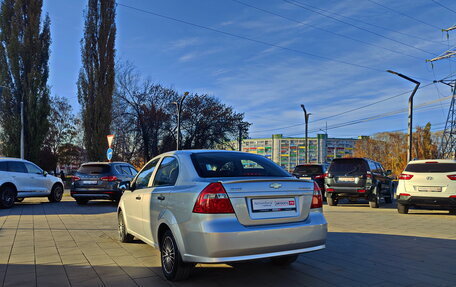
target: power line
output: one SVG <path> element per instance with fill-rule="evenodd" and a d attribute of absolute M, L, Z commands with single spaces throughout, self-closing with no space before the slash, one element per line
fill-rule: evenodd
<path fill-rule="evenodd" d="M 365 24 L 374 27 L 382 29 L 405 36 L 418 39 L 422 41 L 433 43 L 443 44 L 442 42 L 430 40 L 424 38 L 417 35 L 413 35 L 399 31 L 383 26 L 377 24 L 373 24 L 362 20 L 357 18 L 347 16 L 320 8 L 315 6 L 313 6 L 307 3 L 304 4 L 307 5 L 307 6 L 321 11 L 347 19 Z M 302 1 L 299 3 L 303 3 Z"/>
<path fill-rule="evenodd" d="M 384 70 L 379 69 L 363 65 L 335 59 L 327 57 L 296 49 L 291 48 L 252 38 L 213 28 L 205 26 L 184 20 L 179 19 L 147 10 L 127 5 L 117 2 L 117 5 L 133 10 L 151 15 L 176 22 L 203 29 L 218 33 L 252 42 L 285 50 L 300 54 L 306 55 L 312 57 L 323 59 L 329 61 L 343 64 L 356 67 L 370 70 L 378 72 L 384 72 Z"/>
<path fill-rule="evenodd" d="M 272 15 L 285 19 L 292 22 L 300 24 L 309 26 L 315 29 L 323 31 L 331 34 L 364 44 L 386 50 L 394 53 L 399 54 L 416 59 L 421 60 L 423 59 L 421 58 L 388 48 L 361 40 L 342 34 L 335 32 L 334 31 L 322 28 L 315 25 L 298 20 L 267 10 L 247 3 L 237 0 L 230 0 L 237 3 L 263 12 Z"/>
<path fill-rule="evenodd" d="M 365 28 L 339 19 L 329 15 L 327 15 L 316 10 L 305 6 L 307 6 L 307 5 L 297 1 L 281 0 L 283 1 L 290 4 L 301 8 L 318 14 L 323 16 L 334 20 L 345 24 L 356 28 L 363 31 L 373 34 L 379 37 L 384 38 L 389 40 L 400 44 L 426 53 L 434 55 L 433 53 L 422 49 L 394 39 L 380 34 L 378 33 Z"/>
<path fill-rule="evenodd" d="M 433 0 L 432 0 L 433 2 L 446 9 L 454 13 L 456 13 L 456 11 L 444 5 L 437 1 Z"/>
<path fill-rule="evenodd" d="M 412 16 L 406 14 L 402 12 L 396 10 L 377 2 L 372 0 L 367 0 L 370 2 L 375 4 L 388 10 L 396 13 L 403 16 L 414 20 L 430 27 L 435 28 L 439 30 L 441 30 L 441 28 L 434 25 L 421 20 Z"/>

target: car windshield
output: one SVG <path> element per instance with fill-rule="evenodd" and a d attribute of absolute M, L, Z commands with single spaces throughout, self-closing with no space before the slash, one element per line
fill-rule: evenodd
<path fill-rule="evenodd" d="M 110 166 L 106 164 L 85 164 L 80 167 L 77 172 L 79 173 L 88 174 L 105 174 L 110 172 Z"/>
<path fill-rule="evenodd" d="M 323 169 L 321 165 L 299 165 L 294 169 L 293 173 L 302 174 L 324 174 Z"/>
<path fill-rule="evenodd" d="M 331 164 L 328 172 L 331 174 L 355 174 L 365 173 L 367 170 L 367 165 L 364 159 L 335 159 Z"/>
<path fill-rule="evenodd" d="M 456 163 L 417 163 L 413 164 L 408 164 L 405 169 L 405 171 L 419 173 L 439 173 L 456 172 Z"/>
<path fill-rule="evenodd" d="M 208 152 L 204 153 L 195 153 L 191 155 L 194 166 L 200 177 L 206 178 L 223 177 L 236 177 L 259 176 L 282 177 L 291 177 L 288 173 L 274 163 L 262 156 L 244 153 L 228 152 Z"/>

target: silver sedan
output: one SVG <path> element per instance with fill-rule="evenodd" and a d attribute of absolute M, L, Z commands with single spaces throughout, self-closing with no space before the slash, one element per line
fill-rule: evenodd
<path fill-rule="evenodd" d="M 240 152 L 204 150 L 172 151 L 158 156 L 146 164 L 130 184 L 125 184 L 126 189 L 120 201 L 118 209 L 119 237 L 122 242 L 130 242 L 135 237 L 159 249 L 161 254 L 162 270 L 167 279 L 174 281 L 186 279 L 195 263 L 211 263 L 232 262 L 265 258 L 271 258 L 274 263 L 282 265 L 292 264 L 297 258 L 298 254 L 319 250 L 325 248 L 327 229 L 327 223 L 322 212 L 322 198 L 318 186 L 313 182 L 294 178 L 280 167 L 263 156 Z"/>

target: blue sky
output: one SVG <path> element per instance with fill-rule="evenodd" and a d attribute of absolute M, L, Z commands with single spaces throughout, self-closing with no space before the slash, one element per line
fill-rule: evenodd
<path fill-rule="evenodd" d="M 299 6 L 280 0 L 238 0 L 266 11 L 262 11 L 231 0 L 124 0 L 119 3 L 277 46 L 269 46 L 169 20 L 122 6 L 117 6 L 117 55 L 119 59 L 132 62 L 142 74 L 157 83 L 174 88 L 180 92 L 203 93 L 216 96 L 239 112 L 245 113 L 247 121 L 251 122 L 250 137 L 268 137 L 272 134 L 281 133 L 286 136 L 300 136 L 304 135 L 303 114 L 299 104 L 304 104 L 310 114 L 309 131 L 312 136 L 325 127 L 327 121 L 329 137 L 354 137 L 382 131 L 405 130 L 407 126 L 407 100 L 413 84 L 384 71 L 390 69 L 418 79 L 424 85 L 456 72 L 456 61 L 442 60 L 431 65 L 425 61 L 456 45 L 456 31 L 449 32 L 449 37 L 438 28 L 448 28 L 456 23 L 456 13 L 439 5 L 431 0 L 401 1 L 385 0 L 349 0 L 345 1 L 289 0 Z M 76 83 L 80 64 L 80 42 L 83 32 L 83 11 L 87 0 L 45 0 L 44 11 L 49 13 L 52 23 L 52 40 L 49 83 L 53 94 L 67 97 L 74 108 L 78 110 Z M 414 125 L 423 125 L 429 121 L 434 124 L 436 131 L 443 128 L 450 100 L 444 98 L 451 95 L 449 87 L 442 84 L 432 84 L 416 92 Z M 455 11 L 456 4 L 450 0 L 435 0 Z M 343 125 L 350 122 L 371 117 L 375 119 L 354 125 Z M 406 94 L 372 105 L 368 104 L 402 93 Z M 345 113 L 341 113 L 366 105 L 370 106 Z"/>

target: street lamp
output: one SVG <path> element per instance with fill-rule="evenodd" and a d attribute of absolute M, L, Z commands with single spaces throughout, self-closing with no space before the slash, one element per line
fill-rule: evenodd
<path fill-rule="evenodd" d="M 305 121 L 305 145 L 306 149 L 305 156 L 305 163 L 308 163 L 308 125 L 309 115 L 310 117 L 311 113 L 307 113 L 307 112 L 304 105 L 302 104 L 301 103 L 301 108 L 303 109 Z"/>
<path fill-rule="evenodd" d="M 20 144 L 20 155 L 21 159 L 24 159 L 24 118 L 23 105 L 23 101 L 21 101 L 20 104 L 20 109 L 21 125 Z M 9 88 L 2 86 L 0 86 L 0 97 L 2 96 L 3 90 L 4 89 L 9 89 Z"/>
<path fill-rule="evenodd" d="M 180 118 L 182 107 L 183 102 L 187 96 L 188 96 L 189 92 L 185 92 L 184 94 L 179 101 L 180 102 L 172 102 L 172 104 L 175 104 L 177 108 L 177 129 L 176 146 L 176 150 L 179 150 L 180 146 L 180 128 Z"/>
<path fill-rule="evenodd" d="M 394 74 L 411 82 L 415 83 L 415 87 L 411 94 L 409 98 L 408 105 L 408 143 L 407 158 L 407 162 L 411 161 L 412 155 L 412 145 L 413 137 L 412 139 L 413 134 L 412 130 L 413 110 L 413 98 L 421 83 L 404 75 L 393 71 L 391 70 L 387 70 L 387 72 Z"/>

